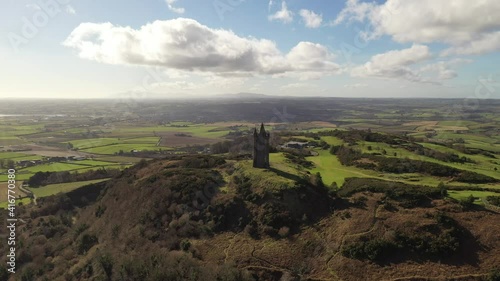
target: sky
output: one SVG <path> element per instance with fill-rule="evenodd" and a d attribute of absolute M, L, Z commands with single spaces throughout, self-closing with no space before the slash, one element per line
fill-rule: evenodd
<path fill-rule="evenodd" d="M 284 96 L 462 98 L 499 98 L 500 64 L 500 1 L 496 0 L 386 0 L 373 1 L 349 0 L 119 0 L 0 0 L 0 98 L 115 98 L 126 94 L 139 98 L 165 98 L 208 97 L 221 94 L 233 94 L 242 92 Z"/>

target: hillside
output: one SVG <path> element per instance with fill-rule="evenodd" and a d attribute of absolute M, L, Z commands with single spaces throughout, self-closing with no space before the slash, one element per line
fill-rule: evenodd
<path fill-rule="evenodd" d="M 8 280 L 490 280 L 495 280 L 493 269 L 500 264 L 499 213 L 479 206 L 463 206 L 443 197 L 442 191 L 434 188 L 414 186 L 410 188 L 400 183 L 366 179 L 347 179 L 342 189 L 335 191 L 324 187 L 320 178 L 279 162 L 267 170 L 252 169 L 248 160 L 235 161 L 213 156 L 174 156 L 167 159 L 140 162 L 109 181 L 86 186 L 63 195 L 40 198 L 38 206 L 24 206 L 16 209 L 24 222 L 18 228 L 17 273 Z M 0 280 L 6 280 L 5 268 L 0 266 Z M 1 243 L 0 248 L 4 253 L 7 243 Z M 2 209 L 2 221 L 6 220 Z M 3 255 L 2 266 L 6 263 Z"/>

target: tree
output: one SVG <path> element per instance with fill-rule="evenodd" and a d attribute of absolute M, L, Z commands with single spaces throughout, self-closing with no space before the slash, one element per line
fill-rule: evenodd
<path fill-rule="evenodd" d="M 336 182 L 332 182 L 332 184 L 330 186 L 331 189 L 335 190 L 339 189 L 338 184 Z"/>
<path fill-rule="evenodd" d="M 318 187 L 324 187 L 324 185 L 321 174 L 319 173 L 321 172 L 317 172 L 315 175 L 314 179 L 313 184 Z"/>
<path fill-rule="evenodd" d="M 444 183 L 442 181 L 438 184 L 437 188 L 441 191 L 440 192 L 443 197 L 446 196 L 447 196 L 447 189 Z"/>
<path fill-rule="evenodd" d="M 41 172 L 41 171 L 36 173 L 31 177 L 30 177 L 28 181 L 28 185 L 31 187 L 39 187 L 46 184 L 47 178 L 49 177 L 50 173 L 51 172 Z"/>
<path fill-rule="evenodd" d="M 465 208 L 472 208 L 473 204 L 474 205 L 475 198 L 472 194 L 468 197 L 460 200 L 460 204 Z"/>

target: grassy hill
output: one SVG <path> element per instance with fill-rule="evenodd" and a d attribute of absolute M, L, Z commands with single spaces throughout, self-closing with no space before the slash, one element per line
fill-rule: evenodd
<path fill-rule="evenodd" d="M 213 156 L 174 156 L 167 159 L 138 163 L 110 181 L 94 183 L 59 195 L 40 198 L 37 206 L 18 207 L 20 222 L 18 236 L 18 272 L 8 280 L 317 280 L 491 280 L 493 271 L 500 263 L 499 214 L 477 206 L 463 206 L 445 198 L 441 192 L 433 188 L 368 178 L 346 179 L 343 189 L 338 192 L 329 189 L 313 174 L 289 161 L 283 154 L 273 154 L 270 170 L 254 169 L 248 160 L 235 161 Z M 2 256 L 0 268 L 0 279 L 7 280 Z M 5 251 L 6 243 L 1 243 L 0 250 Z M 7 215 L 1 211 L 2 220 Z"/>

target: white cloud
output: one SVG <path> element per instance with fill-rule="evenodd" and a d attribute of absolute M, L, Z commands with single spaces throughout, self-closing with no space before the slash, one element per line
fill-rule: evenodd
<path fill-rule="evenodd" d="M 453 79 L 459 75 L 453 70 L 449 68 L 454 66 L 467 63 L 471 63 L 471 60 L 461 59 L 454 59 L 446 61 L 440 61 L 423 66 L 417 71 L 422 74 L 433 77 L 437 77 L 438 80 L 444 80 Z"/>
<path fill-rule="evenodd" d="M 66 13 L 71 14 L 76 14 L 76 10 L 70 5 L 67 5 L 65 9 Z"/>
<path fill-rule="evenodd" d="M 500 31 L 496 31 L 498 32 L 487 33 L 483 35 L 476 40 L 470 41 L 461 45 L 452 47 L 445 50 L 441 53 L 442 56 L 457 55 L 478 55 L 492 52 L 500 50 Z"/>
<path fill-rule="evenodd" d="M 382 54 L 378 54 L 372 57 L 370 61 L 361 66 L 356 67 L 351 71 L 351 75 L 357 77 L 371 77 L 369 76 L 384 78 L 400 78 L 417 82 L 422 80 L 418 73 L 411 69 L 410 66 L 423 61 L 427 60 L 431 58 L 431 54 L 428 47 L 423 45 L 413 45 L 412 47 L 401 50 L 393 50 Z"/>
<path fill-rule="evenodd" d="M 272 0 L 270 0 L 268 4 L 268 11 L 270 12 L 273 5 L 274 5 L 274 1 Z"/>
<path fill-rule="evenodd" d="M 351 75 L 355 77 L 368 77 L 389 78 L 400 79 L 415 82 L 437 84 L 442 84 L 443 80 L 453 79 L 459 75 L 451 68 L 458 65 L 471 62 L 473 61 L 460 58 L 444 61 L 440 61 L 420 66 L 418 65 L 432 58 L 432 55 L 427 46 L 421 45 L 413 45 L 412 47 L 401 50 L 394 50 L 373 56 L 370 61 L 362 65 L 352 69 Z"/>
<path fill-rule="evenodd" d="M 319 70 L 326 71 L 335 71 L 339 70 L 339 66 L 333 62 L 334 56 L 326 47 L 319 44 L 308 42 L 299 42 L 287 55 L 287 61 L 291 63 L 296 70 L 311 71 Z"/>
<path fill-rule="evenodd" d="M 346 3 L 346 7 L 341 11 L 337 17 L 333 22 L 333 25 L 337 25 L 345 21 L 354 21 L 352 20 L 360 21 L 364 21 L 367 16 L 371 10 L 375 7 L 375 3 L 359 3 L 359 0 L 348 0 Z"/>
<path fill-rule="evenodd" d="M 379 5 L 375 3 L 364 3 L 357 0 L 348 0 L 346 6 L 339 14 L 333 24 L 351 21 L 368 21 L 373 29 L 363 35 L 367 38 L 377 38 L 384 35 L 391 36 L 395 41 L 403 43 L 408 42 L 423 43 L 440 42 L 452 45 L 452 49 L 447 53 L 479 54 L 499 49 L 497 30 L 500 28 L 500 0 L 485 0 L 473 2 L 466 0 L 424 0 L 420 1 L 388 0 L 384 3 Z"/>
<path fill-rule="evenodd" d="M 176 7 L 173 6 L 176 1 L 177 3 L 177 0 L 165 0 L 167 4 L 169 10 L 170 10 L 175 13 L 179 14 L 183 14 L 185 11 L 185 9 L 184 8 L 180 8 Z"/>
<path fill-rule="evenodd" d="M 157 21 L 145 25 L 138 29 L 127 27 L 115 26 L 110 23 L 83 23 L 73 30 L 63 44 L 76 50 L 81 58 L 97 61 L 102 63 L 132 65 L 160 66 L 172 70 L 217 74 L 221 76 L 245 76 L 262 74 L 266 75 L 292 73 L 318 73 L 326 75 L 338 73 L 341 69 L 334 61 L 334 56 L 327 48 L 319 44 L 308 42 L 300 42 L 286 54 L 282 53 L 273 41 L 248 37 L 240 37 L 231 31 L 222 29 L 212 29 L 191 19 L 179 18 L 174 20 Z"/>
<path fill-rule="evenodd" d="M 323 19 L 322 20 L 322 15 L 314 13 L 313 11 L 305 10 L 307 9 L 302 9 L 301 11 L 300 9 L 300 14 L 303 19 L 305 23 L 306 27 L 312 28 L 316 28 L 320 27 Z"/>
<path fill-rule="evenodd" d="M 293 12 L 289 10 L 288 11 L 287 5 L 285 1 L 283 1 L 281 10 L 278 11 L 274 14 L 268 16 L 268 19 L 271 21 L 275 20 L 280 21 L 284 23 L 291 23 L 293 20 Z"/>

